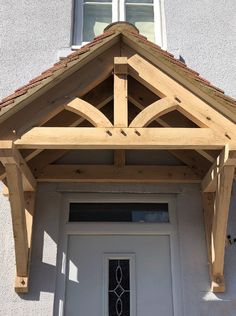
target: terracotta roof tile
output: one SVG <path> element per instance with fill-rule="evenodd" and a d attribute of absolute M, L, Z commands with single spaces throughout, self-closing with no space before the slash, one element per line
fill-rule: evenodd
<path fill-rule="evenodd" d="M 111 30 L 112 31 L 107 31 L 100 35 L 95 37 L 94 40 L 98 40 L 103 39 L 115 34 L 115 31 Z"/>
<path fill-rule="evenodd" d="M 26 93 L 27 91 L 27 89 L 22 89 L 18 90 L 18 91 L 11 94 L 3 99 L 2 98 L 2 102 L 6 102 L 10 100 L 14 99 Z"/>
<path fill-rule="evenodd" d="M 12 99 L 8 101 L 1 101 L 0 104 L 0 109 L 7 106 L 8 105 L 12 104 L 13 102 L 14 104 L 14 99 Z"/>

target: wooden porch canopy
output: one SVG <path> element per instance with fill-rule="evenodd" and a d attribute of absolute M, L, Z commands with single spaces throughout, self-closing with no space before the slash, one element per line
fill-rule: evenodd
<path fill-rule="evenodd" d="M 127 23 L 118 22 L 109 26 L 102 35 L 96 38 L 89 44 L 65 58 L 1 102 L 0 121 L 0 178 L 9 190 L 15 246 L 16 266 L 16 292 L 27 292 L 29 274 L 34 203 L 38 182 L 59 182 L 180 183 L 201 183 L 202 191 L 210 271 L 211 287 L 216 293 L 225 291 L 224 276 L 224 259 L 225 243 L 229 206 L 236 159 L 236 118 L 235 101 L 213 86 L 184 64 L 140 35 L 135 27 Z M 97 149 L 112 150 L 114 154 L 114 163 L 109 165 L 93 164 L 59 164 L 54 162 L 71 150 L 86 150 Z M 182 162 L 180 165 L 130 165 L 126 163 L 126 150 L 165 150 Z"/>

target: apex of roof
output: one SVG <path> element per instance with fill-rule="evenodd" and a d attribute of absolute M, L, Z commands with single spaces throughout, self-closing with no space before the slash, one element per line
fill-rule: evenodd
<path fill-rule="evenodd" d="M 12 108 L 17 107 L 30 96 L 37 92 L 63 73 L 70 69 L 81 60 L 95 50 L 111 40 L 113 38 L 121 34 L 128 39 L 131 40 L 135 47 L 141 47 L 141 54 L 145 51 L 155 59 L 162 62 L 176 73 L 202 91 L 203 93 L 212 97 L 222 106 L 222 113 L 224 107 L 231 112 L 234 118 L 226 115 L 236 123 L 236 100 L 224 94 L 224 91 L 214 86 L 208 81 L 203 78 L 195 71 L 187 67 L 187 65 L 181 61 L 177 59 L 171 54 L 161 49 L 161 47 L 147 40 L 145 36 L 141 35 L 136 27 L 130 23 L 126 22 L 115 22 L 107 26 L 102 34 L 96 37 L 89 43 L 70 54 L 65 58 L 61 60 L 35 78 L 31 80 L 25 85 L 19 88 L 13 93 L 0 101 L 0 117 L 6 113 Z"/>
<path fill-rule="evenodd" d="M 122 33 L 123 32 L 132 32 L 138 34 L 139 34 L 139 31 L 137 27 L 130 23 L 125 21 L 120 21 L 109 24 L 104 30 L 104 33 L 108 31 L 117 31 Z"/>

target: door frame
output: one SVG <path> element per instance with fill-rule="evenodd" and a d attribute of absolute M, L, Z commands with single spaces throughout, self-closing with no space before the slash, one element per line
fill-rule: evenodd
<path fill-rule="evenodd" d="M 182 281 L 180 259 L 178 231 L 177 214 L 176 209 L 177 203 L 175 194 L 133 193 L 63 193 L 62 198 L 60 217 L 57 260 L 57 273 L 54 303 L 54 310 L 53 315 L 58 316 L 63 316 L 64 312 L 66 295 L 66 278 L 68 266 L 67 261 L 68 240 L 70 235 L 84 235 L 99 236 L 124 235 L 128 236 L 137 235 L 167 235 L 170 239 L 170 253 L 172 285 L 172 292 L 174 316 L 183 316 L 182 303 Z M 110 223 L 94 222 L 68 223 L 70 203 L 91 203 L 91 201 L 101 203 L 163 203 L 168 203 L 170 223 L 128 223 L 122 222 Z"/>

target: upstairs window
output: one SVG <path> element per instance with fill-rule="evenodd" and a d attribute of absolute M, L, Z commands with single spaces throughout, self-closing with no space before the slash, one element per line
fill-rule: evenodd
<path fill-rule="evenodd" d="M 139 30 L 141 34 L 147 37 L 150 41 L 155 42 L 162 47 L 165 46 L 163 33 L 164 27 L 163 0 L 75 0 L 74 36 L 73 43 L 76 46 L 89 42 L 95 37 L 103 33 L 104 28 L 112 22 L 121 21 L 126 21 L 135 25 Z"/>

